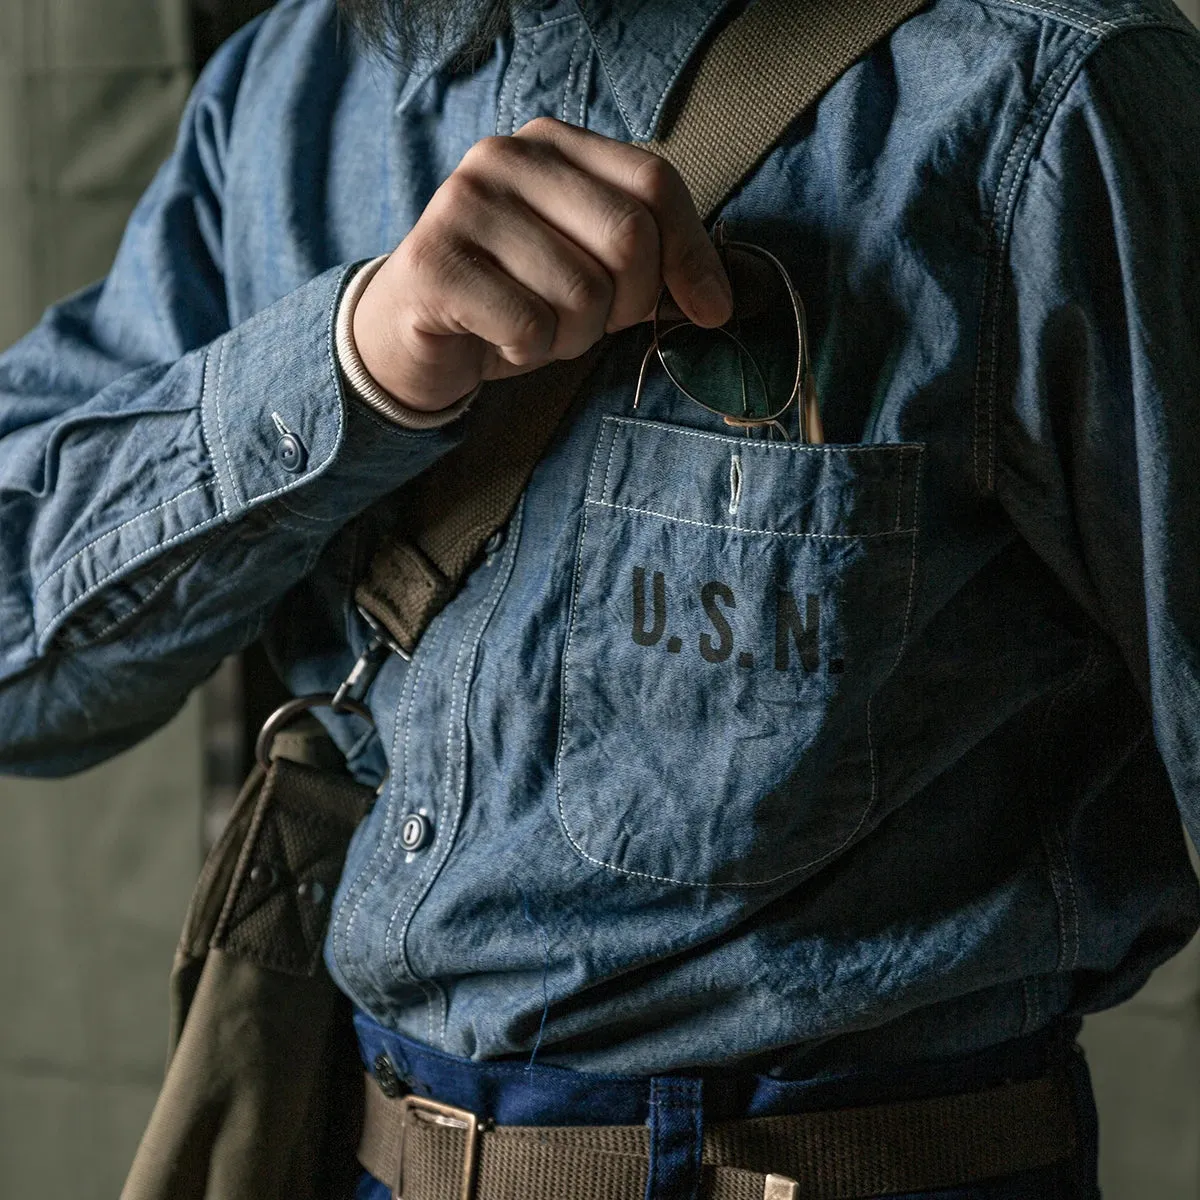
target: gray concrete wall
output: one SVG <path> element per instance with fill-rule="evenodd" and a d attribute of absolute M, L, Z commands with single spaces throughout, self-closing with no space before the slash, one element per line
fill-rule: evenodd
<path fill-rule="evenodd" d="M 193 703 L 172 725 L 131 754 L 72 780 L 34 783 L 0 778 L 0 1103 L 0 1196 L 110 1200 L 117 1195 L 161 1078 L 166 1036 L 166 977 L 198 857 L 201 762 L 198 706 Z M 170 146 L 191 75 L 185 0 L 0 0 L 0 347 L 7 346 L 34 324 L 45 305 L 106 273 L 131 207 Z"/>

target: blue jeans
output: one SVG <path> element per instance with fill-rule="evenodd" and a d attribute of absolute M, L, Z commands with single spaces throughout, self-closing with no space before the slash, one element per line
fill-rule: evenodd
<path fill-rule="evenodd" d="M 689 1190 L 680 1188 L 680 1167 L 696 1152 L 687 1135 L 699 1133 L 705 1120 L 723 1120 L 852 1106 L 981 1089 L 1007 1080 L 1035 1078 L 1057 1064 L 1065 1064 L 1073 1084 L 1078 1138 L 1074 1156 L 1054 1166 L 964 1187 L 909 1194 L 899 1200 L 1097 1200 L 1097 1120 L 1087 1065 L 1075 1039 L 1080 1023 L 1068 1021 L 1031 1037 L 1008 1042 L 967 1058 L 937 1063 L 917 1063 L 902 1071 L 864 1072 L 814 1080 L 786 1080 L 726 1071 L 652 1077 L 592 1074 L 521 1062 L 478 1062 L 445 1054 L 387 1030 L 360 1012 L 355 1019 L 362 1056 L 368 1070 L 383 1053 L 409 1088 L 503 1124 L 576 1125 L 651 1123 L 651 1180 L 645 1200 L 688 1200 Z M 390 1200 L 390 1187 L 364 1173 L 355 1200 Z M 666 1098 L 671 1102 L 653 1110 L 682 1113 L 682 1120 L 650 1116 L 653 1100 Z"/>

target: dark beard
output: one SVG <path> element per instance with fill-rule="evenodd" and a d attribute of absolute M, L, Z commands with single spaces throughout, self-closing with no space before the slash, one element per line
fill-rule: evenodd
<path fill-rule="evenodd" d="M 487 59 L 497 38 L 508 29 L 510 0 L 337 0 L 338 12 L 360 40 L 364 49 L 403 69 L 409 69 L 419 61 L 442 61 L 455 44 L 459 48 L 450 61 L 453 69 L 473 69 Z"/>

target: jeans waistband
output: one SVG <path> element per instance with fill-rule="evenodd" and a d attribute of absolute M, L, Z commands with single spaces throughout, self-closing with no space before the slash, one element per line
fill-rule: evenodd
<path fill-rule="evenodd" d="M 751 1074 L 731 1069 L 675 1072 L 653 1076 L 600 1074 L 523 1061 L 477 1061 L 448 1054 L 389 1030 L 361 1011 L 353 1018 L 365 1068 L 378 1076 L 380 1067 L 394 1072 L 405 1089 L 462 1108 L 502 1125 L 552 1125 L 643 1124 L 649 1117 L 651 1101 L 664 1087 L 699 1080 L 705 1121 L 777 1115 L 971 1091 L 1008 1081 L 1034 1078 L 1067 1061 L 1072 1052 L 1079 1021 L 1063 1021 L 1033 1035 L 1006 1042 L 959 1060 L 913 1063 L 902 1069 L 798 1080 Z"/>

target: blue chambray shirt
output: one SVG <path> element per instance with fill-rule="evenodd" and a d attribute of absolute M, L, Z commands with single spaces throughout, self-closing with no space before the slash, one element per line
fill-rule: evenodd
<path fill-rule="evenodd" d="M 807 304 L 828 444 L 813 448 L 740 436 L 652 372 L 640 407 L 631 407 L 646 327 L 611 338 L 595 383 L 564 423 L 507 528 L 425 636 L 411 665 L 392 657 L 369 693 L 377 736 L 347 719 L 332 726 L 360 778 L 389 780 L 356 837 L 332 909 L 326 959 L 342 988 L 385 1025 L 461 1056 L 521 1055 L 590 1070 L 648 1072 L 716 1062 L 810 1073 L 970 1051 L 1126 997 L 1195 930 L 1200 912 L 1178 819 L 1200 826 L 1200 39 L 1166 0 L 937 0 L 843 77 L 724 207 L 731 233 L 781 257 Z M 392 493 L 456 445 L 471 418 L 425 434 L 389 427 L 341 390 L 332 344 L 335 309 L 351 267 L 396 246 L 471 144 L 545 113 L 623 140 L 650 138 L 695 49 L 726 5 L 554 0 L 525 14 L 473 75 L 428 65 L 406 77 L 356 55 L 328 0 L 286 0 L 226 44 L 195 87 L 174 152 L 136 209 L 109 277 L 52 307 L 35 331 L 0 357 L 0 762 L 11 773 L 72 772 L 127 747 L 164 722 L 222 658 L 261 635 L 296 693 L 333 689 L 367 641 L 351 588 L 398 510 Z M 430 821 L 431 842 L 406 853 L 399 831 L 414 812 Z"/>

